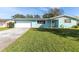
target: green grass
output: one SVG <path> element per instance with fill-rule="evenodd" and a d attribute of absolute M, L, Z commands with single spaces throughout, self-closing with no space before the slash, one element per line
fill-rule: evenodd
<path fill-rule="evenodd" d="M 7 47 L 8 48 L 6 48 L 2 51 L 6 51 L 13 52 L 13 51 L 16 52 L 62 52 L 66 51 L 64 52 L 68 51 L 66 52 L 70 51 L 68 52 L 74 51 L 72 52 L 79 51 L 79 30 L 69 29 L 31 29 L 22 36 L 15 41 L 17 42 L 15 42 Z"/>
<path fill-rule="evenodd" d="M 0 27 L 0 31 L 6 30 L 10 29 L 5 27 Z"/>

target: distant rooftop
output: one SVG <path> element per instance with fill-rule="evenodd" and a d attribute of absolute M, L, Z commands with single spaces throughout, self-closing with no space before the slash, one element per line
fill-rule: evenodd
<path fill-rule="evenodd" d="M 6 22 L 4 21 L 12 20 L 10 19 L 0 19 L 0 23 L 2 21 Z"/>

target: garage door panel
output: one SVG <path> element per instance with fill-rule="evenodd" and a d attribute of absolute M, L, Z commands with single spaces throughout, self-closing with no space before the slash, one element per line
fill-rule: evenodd
<path fill-rule="evenodd" d="M 16 22 L 15 27 L 22 27 L 31 28 L 31 23 L 17 23 Z"/>

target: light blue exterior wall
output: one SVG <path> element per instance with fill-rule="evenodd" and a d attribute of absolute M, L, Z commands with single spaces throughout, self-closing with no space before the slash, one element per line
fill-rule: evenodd
<path fill-rule="evenodd" d="M 46 24 L 39 24 L 38 25 L 37 20 L 30 21 L 32 22 L 32 28 L 50 28 L 51 26 L 51 21 L 50 20 L 46 20 L 45 23 Z"/>
<path fill-rule="evenodd" d="M 68 18 L 60 17 L 62 18 L 58 18 L 58 28 L 71 28 L 73 26 L 77 25 L 77 20 L 71 19 L 72 18 Z M 66 20 L 64 19 L 68 20 L 66 19 L 71 20 L 71 23 L 67 23 L 63 22 Z"/>
<path fill-rule="evenodd" d="M 53 21 L 49 20 L 45 20 L 45 24 L 38 24 L 36 20 L 35 21 L 31 21 L 32 23 L 32 28 L 52 28 L 50 27 L 54 28 L 58 28 L 58 20 L 53 20 L 55 21 L 51 20 Z M 55 23 L 53 23 L 53 22 L 54 22 Z M 51 25 L 51 23 L 52 23 L 52 24 Z M 53 25 L 54 24 L 54 27 Z"/>

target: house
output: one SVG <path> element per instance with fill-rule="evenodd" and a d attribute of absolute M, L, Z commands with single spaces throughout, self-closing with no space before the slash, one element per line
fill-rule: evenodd
<path fill-rule="evenodd" d="M 1 19 L 0 19 L 0 27 L 6 27 L 6 22 L 9 20 Z"/>
<path fill-rule="evenodd" d="M 77 23 L 79 19 L 76 18 L 71 16 L 61 15 L 62 16 L 58 16 L 50 18 L 19 18 L 13 19 L 16 23 L 15 22 L 15 27 L 20 27 L 33 28 L 71 28 L 73 26 L 77 25 Z"/>

